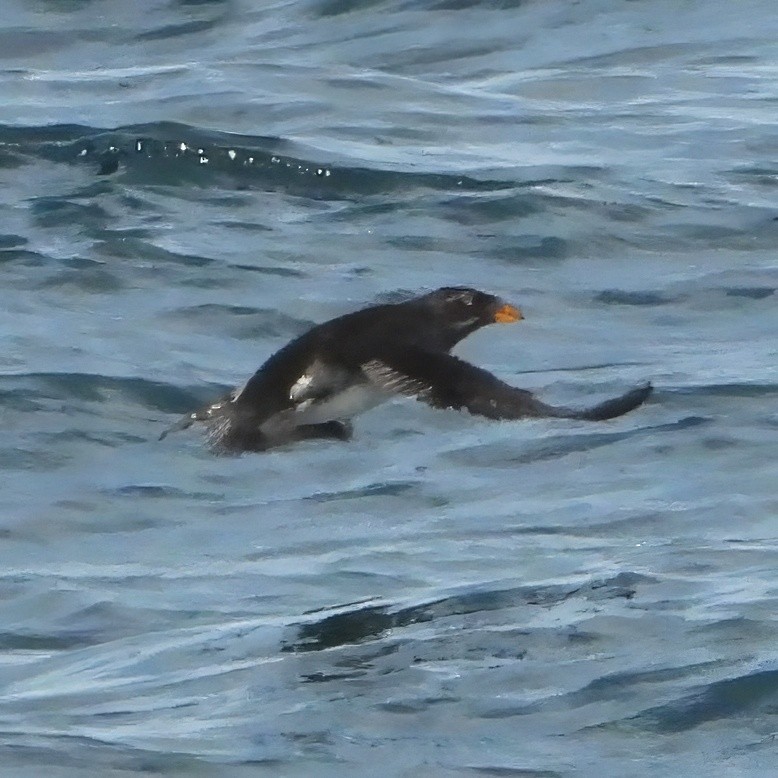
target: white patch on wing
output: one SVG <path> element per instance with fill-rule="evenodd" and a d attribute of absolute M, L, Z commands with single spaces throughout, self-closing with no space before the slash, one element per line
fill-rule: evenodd
<path fill-rule="evenodd" d="M 312 362 L 292 385 L 289 391 L 289 398 L 293 403 L 302 404 L 310 400 L 322 399 L 343 389 L 347 388 L 353 379 L 347 371 L 338 367 L 328 365 L 317 358 Z"/>
<path fill-rule="evenodd" d="M 290 389 L 289 395 L 289 399 L 295 402 L 300 402 L 301 399 L 305 397 L 306 393 L 314 379 L 314 375 L 310 372 L 306 372 L 294 383 Z"/>

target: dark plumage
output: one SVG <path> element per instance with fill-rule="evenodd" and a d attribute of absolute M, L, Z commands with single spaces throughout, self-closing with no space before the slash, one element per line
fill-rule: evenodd
<path fill-rule="evenodd" d="M 243 387 L 204 409 L 187 416 L 167 432 L 188 427 L 197 420 L 206 423 L 213 446 L 222 451 L 263 450 L 286 443 L 313 438 L 349 439 L 352 417 L 396 395 L 412 396 L 436 408 L 462 409 L 492 419 L 516 419 L 528 417 L 556 417 L 597 421 L 622 415 L 642 404 L 653 390 L 650 383 L 584 411 L 546 405 L 528 391 L 512 387 L 485 370 L 450 355 L 450 350 L 467 335 L 488 324 L 514 322 L 523 318 L 519 310 L 492 295 L 469 288 L 448 287 L 399 303 L 369 307 L 317 325 L 271 356 Z"/>

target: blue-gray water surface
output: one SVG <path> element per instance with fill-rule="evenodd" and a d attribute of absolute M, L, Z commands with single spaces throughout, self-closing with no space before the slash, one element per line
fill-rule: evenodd
<path fill-rule="evenodd" d="M 778 16 L 773 0 L 267 0 L 3 0 L 0 39 L 0 761 L 2 776 L 560 776 L 764 776 L 774 774 L 778 728 L 778 305 Z M 246 379 L 268 355 L 311 325 L 367 304 L 454 283 L 488 289 L 523 307 L 526 322 L 479 331 L 456 352 L 554 403 L 586 406 L 649 379 L 657 386 L 649 405 L 599 425 L 559 420 L 496 423 L 407 401 L 392 402 L 358 418 L 353 442 L 316 441 L 243 457 L 217 457 L 194 430 L 157 439 L 177 417 Z"/>

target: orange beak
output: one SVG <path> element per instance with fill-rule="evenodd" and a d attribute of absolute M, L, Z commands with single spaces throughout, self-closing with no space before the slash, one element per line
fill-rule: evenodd
<path fill-rule="evenodd" d="M 520 310 L 516 307 L 509 304 L 505 304 L 497 310 L 494 316 L 494 322 L 499 323 L 511 323 L 519 321 L 524 318 Z"/>

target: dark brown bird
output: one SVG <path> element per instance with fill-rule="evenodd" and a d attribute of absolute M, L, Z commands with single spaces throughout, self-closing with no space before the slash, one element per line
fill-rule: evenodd
<path fill-rule="evenodd" d="M 436 408 L 462 409 L 492 419 L 517 419 L 531 417 L 551 417 L 598 421 L 620 416 L 641 405 L 653 391 L 649 383 L 593 407 L 579 410 L 547 405 L 525 390 L 510 386 L 488 372 L 448 353 L 465 336 L 488 324 L 517 322 L 523 318 L 519 309 L 490 294 L 464 287 L 446 287 L 401 303 L 372 306 L 317 325 L 272 355 L 244 385 L 213 404 L 185 417 L 160 437 L 201 420 L 208 427 L 210 440 L 218 451 L 257 451 L 300 440 L 315 438 L 350 439 L 353 417 L 397 395 L 411 396 Z"/>

